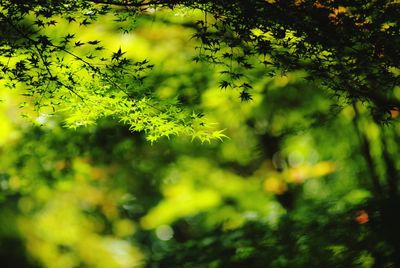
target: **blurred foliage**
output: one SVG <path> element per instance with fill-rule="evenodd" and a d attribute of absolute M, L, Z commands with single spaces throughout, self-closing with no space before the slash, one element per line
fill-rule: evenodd
<path fill-rule="evenodd" d="M 190 60 L 199 56 L 193 25 L 204 13 L 183 8 L 172 10 L 147 10 L 148 14 L 128 19 L 135 20 L 135 31 L 122 28 L 120 34 L 114 31 L 122 24 L 114 24 L 109 17 L 92 23 L 79 32 L 85 43 L 101 37 L 102 43 L 114 57 L 127 51 L 124 56 L 137 62 L 147 59 L 154 65 L 141 83 L 127 81 L 143 99 L 143 105 L 165 107 L 180 121 L 179 105 L 189 107 L 185 114 L 202 129 L 203 125 L 216 131 L 216 139 L 205 139 L 201 131 L 177 138 L 165 122 L 172 122 L 164 113 L 140 111 L 137 117 L 151 119 L 146 133 L 129 132 L 133 125 L 121 123 L 132 118 L 112 120 L 128 100 L 119 90 L 109 92 L 109 85 L 86 70 L 75 67 L 81 63 L 66 57 L 66 64 L 80 73 L 80 93 L 94 104 L 87 106 L 72 98 L 60 104 L 64 113 L 55 113 L 45 105 L 33 110 L 36 98 L 24 95 L 24 89 L 17 87 L 10 91 L 1 91 L 0 115 L 0 255 L 4 267 L 309 267 L 396 267 L 400 265 L 398 198 L 399 142 L 398 110 L 391 110 L 390 116 L 393 123 L 389 125 L 378 124 L 363 102 L 334 97 L 324 84 L 304 79 L 310 75 L 306 70 L 287 71 L 268 77 L 269 68 L 258 66 L 243 72 L 251 82 L 251 99 L 243 102 L 243 88 L 221 90 L 221 73 L 225 68 L 199 60 L 196 64 Z M 53 37 L 78 26 L 60 22 L 58 28 L 47 33 Z M 65 128 L 65 119 L 70 126 L 84 117 L 91 122 L 85 127 Z M 106 76 L 125 84 L 124 78 L 114 74 Z M 217 129 L 225 129 L 223 142 L 217 141 L 221 134 Z M 166 136 L 152 143 L 154 136 Z M 131 25 L 129 20 L 120 27 Z M 77 6 L 86 1 L 76 1 Z M 217 128 L 210 122 L 218 122 Z"/>

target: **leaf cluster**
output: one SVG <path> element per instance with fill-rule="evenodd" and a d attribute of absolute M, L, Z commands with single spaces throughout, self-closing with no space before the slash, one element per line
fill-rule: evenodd
<path fill-rule="evenodd" d="M 98 114 L 93 119 L 104 115 L 123 116 L 120 120 L 131 125 L 132 130 L 142 130 L 154 134 L 149 136 L 151 140 L 164 136 L 186 132 L 193 137 L 208 135 L 213 138 L 209 131 L 196 129 L 188 116 L 182 115 L 183 109 L 163 103 L 143 94 L 143 79 L 153 66 L 146 61 L 132 62 L 121 48 L 108 54 L 99 39 L 81 41 L 76 32 L 66 33 L 61 37 L 52 36 L 46 32 L 64 22 L 84 27 L 109 14 L 114 14 L 116 22 L 125 33 L 131 31 L 137 14 L 147 14 L 153 8 L 177 8 L 181 6 L 204 11 L 204 19 L 195 22 L 196 33 L 192 36 L 200 41 L 198 48 L 199 54 L 193 61 L 204 61 L 221 66 L 220 89 L 233 88 L 240 90 L 239 97 L 244 102 L 252 99 L 253 77 L 250 73 L 257 68 L 264 67 L 263 75 L 272 76 L 290 71 L 305 70 L 307 74 L 306 79 L 318 81 L 339 97 L 344 96 L 350 104 L 360 99 L 372 108 L 376 120 L 381 121 L 388 118 L 390 111 L 400 106 L 394 91 L 398 87 L 400 30 L 397 19 L 400 15 L 400 5 L 395 1 L 313 1 L 309 0 L 287 1 L 278 0 L 274 1 L 204 1 L 108 1 L 90 0 L 72 1 L 67 0 L 59 1 L 36 0 L 28 2 L 15 0 L 2 1 L 0 12 L 0 53 L 0 75 L 5 85 L 11 88 L 22 87 L 26 96 L 31 97 L 36 107 L 46 107 L 54 110 L 61 105 L 79 107 L 85 107 L 80 114 Z M 116 94 L 118 101 L 137 113 L 127 116 L 126 111 L 106 112 L 94 106 L 102 98 L 103 104 L 113 99 Z M 132 108 L 134 104 L 148 101 L 147 105 L 152 112 L 146 112 L 141 108 Z M 142 126 L 135 126 L 138 119 L 146 123 Z M 159 126 L 169 122 L 168 131 Z M 181 117 L 189 119 L 182 125 Z M 178 125 L 187 131 L 174 129 Z M 148 118 L 155 115 L 154 111 L 159 111 L 154 119 Z M 93 83 L 86 83 L 91 78 Z"/>

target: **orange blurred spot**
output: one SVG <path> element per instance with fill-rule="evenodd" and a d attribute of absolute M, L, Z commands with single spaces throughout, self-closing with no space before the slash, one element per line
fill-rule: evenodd
<path fill-rule="evenodd" d="M 396 108 L 392 108 L 390 111 L 391 118 L 393 118 L 393 119 L 398 117 L 400 115 L 400 111 L 399 108 L 395 107 Z"/>
<path fill-rule="evenodd" d="M 364 224 L 368 222 L 369 220 L 369 216 L 365 210 L 359 210 L 358 212 L 357 210 L 355 221 L 359 224 Z"/>
<path fill-rule="evenodd" d="M 280 195 L 284 193 L 287 189 L 285 182 L 278 178 L 274 177 L 269 177 L 271 178 L 267 178 L 264 182 L 264 189 L 267 193 L 268 192 Z"/>
<path fill-rule="evenodd" d="M 317 1 L 318 2 L 316 2 L 312 5 L 316 8 L 323 9 L 328 9 L 328 7 L 322 4 Z"/>
<path fill-rule="evenodd" d="M 304 166 L 295 167 L 289 170 L 288 173 L 288 181 L 292 183 L 298 184 L 302 183 L 307 176 L 309 172 L 308 167 L 303 165 Z"/>

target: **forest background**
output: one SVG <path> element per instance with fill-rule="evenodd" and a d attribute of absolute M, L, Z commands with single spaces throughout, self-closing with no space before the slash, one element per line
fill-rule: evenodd
<path fill-rule="evenodd" d="M 1 119 L 0 124 L 0 256 L 7 267 L 345 267 L 396 267 L 400 264 L 398 198 L 399 100 L 399 3 L 395 1 L 226 1 L 30 1 L 14 1 L 1 1 L 0 14 Z"/>

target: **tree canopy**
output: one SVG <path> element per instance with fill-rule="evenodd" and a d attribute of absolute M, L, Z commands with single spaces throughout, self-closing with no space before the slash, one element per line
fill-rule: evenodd
<path fill-rule="evenodd" d="M 241 89 L 239 96 L 243 101 L 251 100 L 254 75 L 250 74 L 252 69 L 258 69 L 261 75 L 272 76 L 290 71 L 305 70 L 304 79 L 316 80 L 329 89 L 339 106 L 343 97 L 350 102 L 360 100 L 370 105 L 377 120 L 381 121 L 390 119 L 390 111 L 399 108 L 395 90 L 398 85 L 399 65 L 399 27 L 397 23 L 400 8 L 397 1 L 144 1 L 3 1 L 1 9 L 1 28 L 2 76 L 10 88 L 21 84 L 26 95 L 34 97 L 36 106 L 55 108 L 59 106 L 71 114 L 67 122 L 71 126 L 90 124 L 103 116 L 113 116 L 131 126 L 132 130 L 147 132 L 149 140 L 155 140 L 162 136 L 184 134 L 206 140 L 224 137 L 217 129 L 211 130 L 201 117 L 201 113 L 186 111 L 177 103 L 168 103 L 155 99 L 150 89 L 143 85 L 143 81 L 154 65 L 146 59 L 134 60 L 127 58 L 124 50 L 109 51 L 102 44 L 101 39 L 83 40 L 78 32 L 96 21 L 112 15 L 120 30 L 127 32 L 135 27 L 135 17 L 164 8 L 181 7 L 203 11 L 205 17 L 186 25 L 196 30 L 193 37 L 199 40 L 198 54 L 193 61 L 204 61 L 220 66 L 220 87 Z M 49 35 L 60 27 L 64 29 L 56 35 Z"/>
<path fill-rule="evenodd" d="M 45 0 L 3 0 L 0 6 L 0 144 L 0 259 L 9 267 L 105 267 L 110 268 L 151 267 L 396 267 L 400 265 L 399 172 L 398 154 L 400 147 L 399 24 L 399 1 L 281 0 L 194 1 L 108 0 L 53 1 Z"/>

